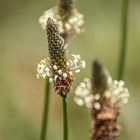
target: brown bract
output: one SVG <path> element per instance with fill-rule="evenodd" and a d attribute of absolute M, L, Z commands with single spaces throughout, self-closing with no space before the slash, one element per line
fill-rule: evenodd
<path fill-rule="evenodd" d="M 115 139 L 119 134 L 119 128 L 117 124 L 116 125 L 118 114 L 119 116 L 119 113 L 117 109 L 113 107 L 110 101 L 104 100 L 104 102 L 103 100 L 101 104 L 101 108 L 100 110 L 96 110 L 93 106 L 92 111 L 92 116 L 93 120 L 92 125 L 93 126 L 91 132 L 92 130 L 92 133 L 91 140 L 115 140 Z"/>
<path fill-rule="evenodd" d="M 94 102 L 93 103 L 91 112 L 92 120 L 91 138 L 91 140 L 115 140 L 116 138 L 119 134 L 119 130 L 117 124 L 117 120 L 119 113 L 119 108 L 112 103 L 111 98 L 106 98 L 105 93 L 108 89 L 109 91 L 108 78 L 108 74 L 101 64 L 98 60 L 96 60 L 93 65 L 93 75 L 92 79 L 93 83 L 92 87 L 92 92 L 94 95 L 98 94 L 100 95 L 100 99 L 98 99 L 98 101 Z M 96 103 L 98 102 L 98 103 L 100 106 L 100 108 L 97 108 Z M 112 93 L 111 94 L 112 96 Z"/>

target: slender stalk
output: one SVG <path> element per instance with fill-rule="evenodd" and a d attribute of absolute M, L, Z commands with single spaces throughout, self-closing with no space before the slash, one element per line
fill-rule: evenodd
<path fill-rule="evenodd" d="M 63 140 L 68 140 L 68 126 L 67 113 L 67 106 L 66 97 L 63 97 Z"/>
<path fill-rule="evenodd" d="M 123 79 L 124 69 L 125 61 L 126 57 L 127 43 L 127 25 L 128 21 L 127 23 L 128 19 L 128 6 L 129 0 L 123 0 L 122 15 L 122 24 L 121 22 L 122 26 L 121 24 L 122 28 L 121 26 L 122 34 L 122 39 L 121 44 L 120 57 L 118 69 L 118 74 L 117 78 L 120 80 L 121 79 Z"/>
<path fill-rule="evenodd" d="M 42 119 L 42 124 L 41 129 L 40 140 L 45 140 L 46 138 L 46 134 L 48 122 L 48 115 L 49 103 L 50 89 L 50 85 L 48 77 L 46 80 L 45 90 L 45 94 L 44 107 Z"/>

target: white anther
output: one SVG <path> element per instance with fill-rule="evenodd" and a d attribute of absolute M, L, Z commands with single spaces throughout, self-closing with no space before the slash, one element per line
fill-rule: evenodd
<path fill-rule="evenodd" d="M 70 71 L 69 74 L 72 75 L 73 75 L 72 71 Z"/>
<path fill-rule="evenodd" d="M 98 93 L 94 95 L 94 99 L 97 100 L 99 100 L 101 96 L 100 97 L 100 93 L 99 95 Z"/>
<path fill-rule="evenodd" d="M 45 68 L 45 71 L 48 72 L 50 71 L 49 68 Z"/>
<path fill-rule="evenodd" d="M 100 110 L 101 108 L 101 104 L 99 102 L 95 102 L 94 105 L 94 107 L 96 110 Z"/>
<path fill-rule="evenodd" d="M 110 98 L 111 97 L 111 93 L 109 91 L 105 91 L 104 95 L 105 95 L 106 98 Z"/>
<path fill-rule="evenodd" d="M 79 73 L 80 71 L 80 69 L 77 69 L 76 71 L 75 69 L 75 73 Z"/>
<path fill-rule="evenodd" d="M 53 67 L 56 71 L 58 69 L 56 65 L 53 66 Z"/>
<path fill-rule="evenodd" d="M 67 76 L 67 73 L 63 73 L 63 77 L 66 78 L 67 78 L 68 74 Z"/>
<path fill-rule="evenodd" d="M 49 78 L 51 76 L 49 72 L 46 73 L 46 74 Z"/>
<path fill-rule="evenodd" d="M 81 64 L 82 68 L 85 68 L 86 64 L 85 61 L 81 61 Z"/>
<path fill-rule="evenodd" d="M 49 78 L 49 82 L 52 83 L 53 81 L 53 79 L 51 78 Z"/>
<path fill-rule="evenodd" d="M 62 75 L 62 70 L 58 70 L 58 74 L 61 75 Z"/>
<path fill-rule="evenodd" d="M 41 78 L 39 76 L 39 74 L 36 75 L 37 79 Z"/>
<path fill-rule="evenodd" d="M 55 82 L 58 77 L 58 75 L 55 75 L 54 78 Z"/>

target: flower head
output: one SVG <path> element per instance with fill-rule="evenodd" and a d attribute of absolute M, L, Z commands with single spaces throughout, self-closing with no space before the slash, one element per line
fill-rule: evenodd
<path fill-rule="evenodd" d="M 102 66 L 99 61 L 95 61 L 93 67 L 93 72 L 92 85 L 88 79 L 88 83 L 87 81 L 86 83 L 84 79 L 84 84 L 81 81 L 81 84 L 77 87 L 75 91 L 75 95 L 74 99 L 76 103 L 80 105 L 84 105 L 84 103 L 87 107 L 92 107 L 92 105 L 93 105 L 95 109 L 100 110 L 103 102 L 103 100 L 108 100 L 111 104 L 112 106 L 117 108 L 119 106 L 127 103 L 128 102 L 129 94 L 128 89 L 123 86 L 125 85 L 124 81 L 120 80 L 121 81 L 113 80 L 112 79 L 108 72 Z M 89 101 L 88 99 L 88 103 L 86 102 L 85 104 L 85 101 L 88 96 L 92 97 L 91 98 Z M 89 106 L 86 104 L 91 104 Z M 84 86 L 82 85 L 86 85 Z M 80 101 L 81 100 L 83 101 Z M 78 103 L 79 102 L 81 103 Z"/>
<path fill-rule="evenodd" d="M 63 37 L 67 39 L 68 37 L 69 36 L 70 36 L 75 33 L 80 33 L 82 31 L 82 27 L 84 23 L 83 16 L 83 15 L 78 12 L 77 9 L 74 8 L 74 5 L 73 0 L 60 0 L 58 6 L 57 6 L 46 11 L 44 13 L 39 19 L 39 23 L 40 23 L 42 28 L 45 30 L 46 28 L 46 23 L 49 17 L 51 17 L 55 22 L 58 26 L 60 33 Z"/>
<path fill-rule="evenodd" d="M 117 125 L 117 119 L 121 108 L 124 103 L 125 105 L 128 101 L 129 95 L 128 89 L 124 87 L 124 83 L 122 80 L 118 81 L 117 80 L 113 80 L 106 70 L 104 69 L 99 61 L 95 61 L 93 67 L 93 74 L 92 81 L 91 85 L 88 79 L 88 83 L 84 81 L 79 85 L 75 91 L 75 95 L 74 100 L 79 106 L 85 105 L 90 108 L 91 108 L 91 115 L 94 122 L 95 123 L 92 123 L 91 135 L 91 139 L 98 140 L 100 139 L 105 140 L 112 140 L 116 138 L 119 134 L 119 129 Z"/>
<path fill-rule="evenodd" d="M 73 73 L 76 72 L 77 69 L 83 68 L 85 67 L 85 63 L 82 59 L 81 61 L 80 55 L 74 55 L 70 56 L 68 55 L 67 46 L 67 45 L 64 40 L 60 34 L 57 24 L 50 18 L 48 18 L 47 23 L 46 29 L 47 33 L 48 41 L 48 48 L 49 54 L 47 59 L 41 60 L 37 67 L 37 73 L 38 71 L 37 78 L 41 77 L 44 78 L 48 77 L 50 82 L 53 82 L 56 93 L 60 94 L 61 96 L 65 96 L 70 92 L 74 78 L 73 77 Z M 79 57 L 77 58 L 76 56 L 77 56 Z"/>

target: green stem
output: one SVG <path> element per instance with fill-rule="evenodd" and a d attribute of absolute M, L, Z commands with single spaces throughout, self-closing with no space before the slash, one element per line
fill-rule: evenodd
<path fill-rule="evenodd" d="M 122 26 L 121 24 L 122 28 L 121 26 L 122 30 L 122 40 L 121 44 L 120 57 L 118 71 L 118 77 L 117 75 L 118 80 L 123 79 L 124 69 L 125 62 L 126 56 L 127 42 L 127 28 L 128 14 L 128 6 L 129 0 L 123 0 L 122 15 L 122 24 L 121 22 Z"/>
<path fill-rule="evenodd" d="M 66 97 L 63 97 L 63 140 L 68 140 L 68 126 L 67 113 L 67 106 Z"/>
<path fill-rule="evenodd" d="M 49 103 L 50 89 L 50 85 L 48 77 L 46 80 L 45 91 L 45 92 L 44 107 L 42 119 L 42 124 L 41 129 L 40 140 L 45 140 L 46 138 L 46 134 L 48 122 L 48 113 Z"/>

